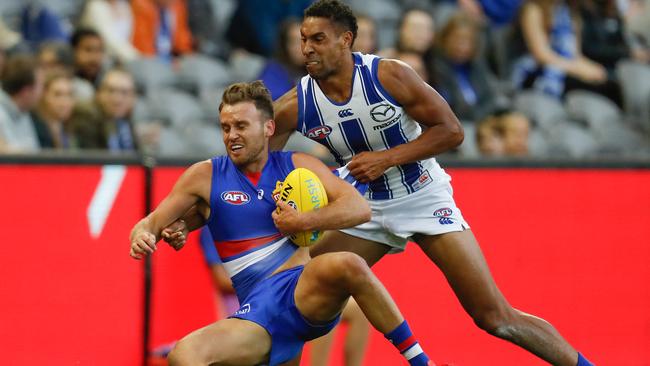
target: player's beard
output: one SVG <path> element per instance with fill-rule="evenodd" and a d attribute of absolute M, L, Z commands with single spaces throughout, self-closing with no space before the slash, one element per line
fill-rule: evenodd
<path fill-rule="evenodd" d="M 244 168 L 249 165 L 256 162 L 261 159 L 264 149 L 264 143 L 254 146 L 246 145 L 244 149 L 246 150 L 245 155 L 235 158 L 231 155 L 230 157 L 234 164 L 240 168 Z"/>

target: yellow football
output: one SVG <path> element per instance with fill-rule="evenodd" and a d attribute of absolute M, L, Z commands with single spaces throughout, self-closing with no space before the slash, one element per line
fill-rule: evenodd
<path fill-rule="evenodd" d="M 286 202 L 295 209 L 301 212 L 306 212 L 321 208 L 328 204 L 328 199 L 324 188 L 320 180 L 316 174 L 305 168 L 296 168 L 287 175 L 282 185 L 278 199 Z M 313 231 L 297 233 L 290 237 L 295 244 L 302 247 L 311 245 L 323 236 L 323 232 L 318 230 Z"/>

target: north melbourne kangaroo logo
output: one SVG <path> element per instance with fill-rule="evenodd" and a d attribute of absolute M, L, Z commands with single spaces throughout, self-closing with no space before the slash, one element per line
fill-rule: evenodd
<path fill-rule="evenodd" d="M 395 116 L 396 112 L 395 108 L 392 106 L 386 103 L 375 106 L 370 112 L 371 118 L 375 121 L 381 123 L 389 120 Z"/>

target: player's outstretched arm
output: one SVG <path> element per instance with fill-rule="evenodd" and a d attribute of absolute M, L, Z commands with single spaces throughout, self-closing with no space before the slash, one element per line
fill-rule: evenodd
<path fill-rule="evenodd" d="M 162 239 L 177 251 L 181 249 L 185 245 L 189 232 L 196 230 L 204 226 L 207 220 L 209 209 L 209 207 L 206 202 L 200 202 L 193 206 L 180 218 L 164 228 L 161 234 Z"/>
<path fill-rule="evenodd" d="M 204 161 L 193 165 L 185 171 L 178 180 L 170 193 L 151 214 L 139 221 L 134 227 L 131 232 L 130 239 L 131 243 L 130 254 L 134 259 L 140 259 L 145 255 L 151 254 L 157 249 L 156 244 L 161 238 L 163 228 L 169 225 L 178 219 L 192 207 L 198 203 L 207 201 L 209 196 L 210 182 L 212 170 L 212 165 L 210 161 Z"/>
<path fill-rule="evenodd" d="M 428 128 L 415 140 L 384 151 L 370 152 L 364 152 L 355 156 L 350 163 L 348 167 L 353 176 L 362 182 L 372 181 L 380 176 L 387 169 L 393 166 L 409 163 L 428 158 L 452 149 L 462 143 L 464 136 L 462 126 L 448 104 L 433 88 L 423 81 L 411 67 L 401 61 L 389 59 L 379 61 L 378 72 L 378 78 L 384 88 L 398 103 L 402 105 L 409 116 Z"/>
<path fill-rule="evenodd" d="M 332 230 L 352 227 L 371 220 L 371 212 L 368 204 L 353 186 L 334 175 L 328 167 L 319 160 L 307 154 L 301 153 L 293 153 L 293 160 L 295 168 L 306 168 L 315 173 L 321 181 L 327 194 L 329 203 L 320 209 L 299 214 L 284 202 L 278 201 L 281 214 L 274 212 L 273 217 L 276 225 L 281 232 L 288 234 L 304 231 L 319 230 Z"/>
<path fill-rule="evenodd" d="M 292 133 L 296 130 L 297 123 L 298 107 L 297 92 L 295 87 L 273 102 L 274 104 L 274 111 L 275 131 L 273 135 L 270 139 L 270 149 L 275 151 L 283 149 Z"/>

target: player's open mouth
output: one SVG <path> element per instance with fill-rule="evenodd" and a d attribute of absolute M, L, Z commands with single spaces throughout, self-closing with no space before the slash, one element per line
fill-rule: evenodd
<path fill-rule="evenodd" d="M 237 144 L 233 144 L 232 146 L 231 144 L 230 150 L 234 152 L 239 150 L 243 148 L 243 145 Z"/>
<path fill-rule="evenodd" d="M 319 63 L 319 61 L 309 61 L 305 63 L 307 67 L 308 66 L 311 66 L 315 65 Z"/>

